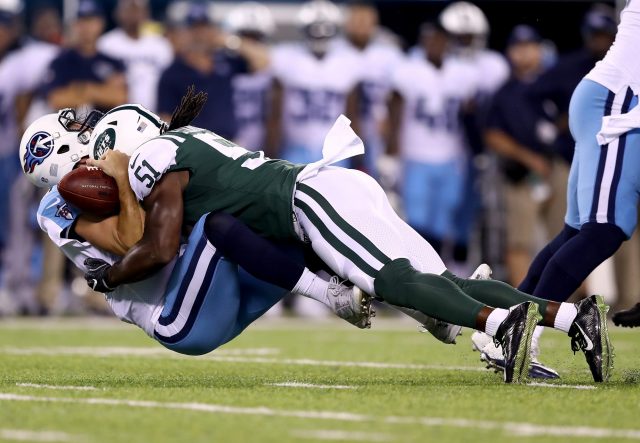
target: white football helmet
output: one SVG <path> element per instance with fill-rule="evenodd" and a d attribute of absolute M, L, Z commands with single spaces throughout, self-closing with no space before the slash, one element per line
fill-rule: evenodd
<path fill-rule="evenodd" d="M 459 1 L 451 4 L 442 11 L 439 17 L 440 23 L 445 30 L 455 36 L 470 35 L 474 36 L 473 46 L 478 47 L 485 47 L 487 39 L 490 29 L 488 19 L 480 8 L 474 4 L 464 1 Z"/>
<path fill-rule="evenodd" d="M 301 8 L 298 14 L 298 20 L 299 26 L 305 35 L 312 51 L 318 53 L 322 53 L 326 51 L 330 39 L 336 36 L 343 21 L 343 16 L 341 11 L 333 2 L 326 0 L 313 0 L 304 4 Z"/>
<path fill-rule="evenodd" d="M 143 143 L 160 135 L 167 129 L 167 125 L 155 114 L 141 105 L 135 104 L 125 104 L 109 110 L 95 126 L 88 144 L 89 154 L 93 159 L 98 159 L 109 149 L 114 149 L 130 155 Z"/>
<path fill-rule="evenodd" d="M 21 139 L 19 154 L 23 171 L 29 180 L 38 187 L 48 187 L 56 185 L 62 177 L 72 170 L 78 161 L 89 155 L 88 141 L 90 132 L 97 121 L 103 114 L 98 111 L 93 111 L 82 121 L 78 121 L 74 109 L 64 109 L 56 113 L 48 114 L 34 121 L 25 131 Z"/>
<path fill-rule="evenodd" d="M 275 30 L 275 22 L 272 14 L 269 8 L 262 4 L 250 1 L 242 3 L 229 12 L 225 20 L 225 26 L 228 31 L 235 34 L 240 34 L 244 33 L 253 34 L 261 38 L 266 38 L 271 36 Z"/>

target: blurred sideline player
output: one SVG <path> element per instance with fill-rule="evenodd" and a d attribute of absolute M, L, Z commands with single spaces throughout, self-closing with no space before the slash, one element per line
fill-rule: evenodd
<path fill-rule="evenodd" d="M 239 74 L 233 78 L 233 95 L 235 116 L 237 120 L 238 128 L 235 138 L 236 143 L 253 151 L 261 150 L 265 148 L 268 92 L 271 88 L 272 77 L 268 69 L 263 69 L 251 73 Z M 275 22 L 269 9 L 260 3 L 252 2 L 246 2 L 239 5 L 231 11 L 225 19 L 225 27 L 226 31 L 243 39 L 257 42 L 265 45 L 275 30 Z"/>
<path fill-rule="evenodd" d="M 469 81 L 477 86 L 473 112 L 467 114 L 465 118 L 465 126 L 471 151 L 467 158 L 467 171 L 463 191 L 463 198 L 456 213 L 454 227 L 454 244 L 452 268 L 464 274 L 467 270 L 467 264 L 470 238 L 477 220 L 482 201 L 478 188 L 478 171 L 474 163 L 476 155 L 485 151 L 480 134 L 490 97 L 509 77 L 509 68 L 504 56 L 497 52 L 486 48 L 488 35 L 490 30 L 488 21 L 481 9 L 471 3 L 461 1 L 452 3 L 443 10 L 439 17 L 439 21 L 443 28 L 453 36 L 455 55 L 458 60 L 468 65 L 470 77 Z"/>
<path fill-rule="evenodd" d="M 321 159 L 324 137 L 340 114 L 346 114 L 355 120 L 355 89 L 361 77 L 360 59 L 354 49 L 346 46 L 336 47 L 331 43 L 337 35 L 342 21 L 342 15 L 337 6 L 326 0 L 314 0 L 304 4 L 299 11 L 298 19 L 301 33 L 305 36 L 302 43 L 285 43 L 272 48 L 272 69 L 275 80 L 273 89 L 268 130 L 268 155 L 275 158 L 282 158 L 295 163 L 310 163 Z"/>
<path fill-rule="evenodd" d="M 357 88 L 357 110 L 359 133 L 366 147 L 364 158 L 357 157 L 353 159 L 354 166 L 365 171 L 374 178 L 378 178 L 378 162 L 385 153 L 384 141 L 382 135 L 384 122 L 387 116 L 387 102 L 391 89 L 391 78 L 392 72 L 403 59 L 403 55 L 396 43 L 391 36 L 385 34 L 380 27 L 378 11 L 372 2 L 364 0 L 350 2 L 347 17 L 344 26 L 344 37 L 336 42 L 337 46 L 344 45 L 355 49 L 360 57 L 361 71 L 361 78 Z"/>
<path fill-rule="evenodd" d="M 104 34 L 98 41 L 98 49 L 103 53 L 124 62 L 126 67 L 126 77 L 129 93 L 129 102 L 140 104 L 155 112 L 157 108 L 158 83 L 162 72 L 171 62 L 173 58 L 171 47 L 163 37 L 145 32 L 144 25 L 149 21 L 149 0 L 118 0 L 115 10 L 115 17 L 118 27 Z"/>
<path fill-rule="evenodd" d="M 18 132 L 15 109 L 15 100 L 20 91 L 18 86 L 21 82 L 21 72 L 24 68 L 16 54 L 20 15 L 22 9 L 19 1 L 12 4 L 6 2 L 0 6 L 0 134 L 1 138 L 0 147 L 0 175 L 4 182 L 0 190 L 0 250 L 4 250 L 10 240 L 9 234 L 9 221 L 11 216 L 10 197 L 10 190 L 19 173 L 19 165 L 16 161 L 15 155 L 18 141 Z M 0 285 L 3 285 L 2 277 L 6 277 L 6 258 L 0 262 Z M 13 309 L 11 301 L 2 301 L 3 297 L 13 296 L 3 291 L 4 295 L 0 299 L 5 308 L 0 308 L 8 311 Z"/>
<path fill-rule="evenodd" d="M 640 190 L 640 173 L 637 167 L 640 159 L 640 119 L 637 104 L 640 91 L 640 61 L 636 56 L 640 39 L 640 0 L 628 0 L 621 14 L 621 19 L 614 42 L 604 58 L 587 74 L 574 91 L 569 108 L 569 125 L 576 142 L 575 152 L 569 179 L 568 208 L 563 231 L 540 252 L 534 261 L 525 280 L 521 286 L 525 291 L 535 294 L 545 293 L 557 300 L 564 300 L 571 295 L 594 269 L 617 250 L 632 234 L 637 224 L 638 194 Z M 619 313 L 615 318 L 617 324 L 631 326 L 640 325 L 640 310 L 637 305 L 629 312 Z"/>
<path fill-rule="evenodd" d="M 54 248 L 48 238 L 40 232 L 34 224 L 32 214 L 42 194 L 30 184 L 22 173 L 10 187 L 11 191 L 11 211 L 9 215 L 8 241 L 3 253 L 6 267 L 5 286 L 12 298 L 18 311 L 39 314 L 50 312 L 59 299 L 62 288 L 62 276 L 64 268 L 64 260 L 62 254 Z M 62 25 L 59 12 L 51 6 L 44 6 L 35 10 L 32 19 L 30 33 L 23 46 L 15 52 L 16 71 L 14 75 L 13 88 L 17 94 L 13 105 L 19 134 L 23 132 L 26 126 L 40 116 L 50 111 L 40 89 L 49 65 L 59 52 L 62 41 Z M 39 275 L 37 286 L 34 284 L 32 258 L 39 237 L 43 239 L 43 250 L 42 271 Z"/>
<path fill-rule="evenodd" d="M 258 293 L 242 290 L 243 278 L 238 278 L 238 266 L 221 255 L 223 250 L 240 257 L 262 276 L 291 290 L 314 298 L 329 305 L 344 318 L 360 327 L 367 327 L 368 315 L 353 316 L 360 293 L 334 281 L 325 282 L 271 243 L 259 237 L 232 217 L 224 214 L 206 214 L 193 228 L 187 244 L 182 247 L 180 255 L 152 276 L 109 292 L 106 297 L 114 313 L 123 321 L 135 324 L 166 347 L 177 352 L 194 355 L 206 353 L 232 339 L 282 297 L 288 291 L 271 286 Z M 64 201 L 55 186 L 44 197 L 38 210 L 38 221 L 41 227 L 76 266 L 88 273 L 89 259 L 113 263 L 141 238 L 144 228 L 144 215 L 130 187 L 127 173 L 129 156 L 109 149 L 129 149 L 140 144 L 142 138 L 166 129 L 163 123 L 149 111 L 137 105 L 127 105 L 113 110 L 105 116 L 88 143 L 79 129 L 86 130 L 70 109 L 39 118 L 26 132 L 21 141 L 25 174 L 37 186 L 55 185 L 61 177 L 83 162 L 88 154 L 94 157 L 102 154 L 101 166 L 117 180 L 120 199 L 120 214 L 102 219 L 85 216 Z M 116 139 L 103 137 L 115 124 L 120 128 L 127 125 L 134 128 Z M 54 176 L 48 172 L 55 163 L 59 168 L 59 174 Z"/>
<path fill-rule="evenodd" d="M 403 206 L 407 222 L 431 244 L 438 254 L 442 256 L 442 244 L 450 237 L 456 211 L 462 198 L 465 170 L 464 135 L 460 119 L 463 105 L 474 97 L 474 85 L 469 82 L 465 65 L 448 57 L 449 36 L 439 25 L 428 23 L 421 27 L 420 44 L 423 49 L 399 65 L 392 75 L 393 93 L 389 109 L 390 121 L 389 127 L 390 137 L 388 146 L 390 155 L 398 156 L 402 160 L 404 181 L 402 186 Z"/>

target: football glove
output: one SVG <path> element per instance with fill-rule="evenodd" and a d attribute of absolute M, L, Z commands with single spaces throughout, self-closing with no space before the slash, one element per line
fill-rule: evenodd
<path fill-rule="evenodd" d="M 113 291 L 116 287 L 111 287 L 107 282 L 107 274 L 112 265 L 101 259 L 92 258 L 88 258 L 83 262 L 87 270 L 84 277 L 87 283 L 93 290 L 102 293 L 107 293 Z"/>

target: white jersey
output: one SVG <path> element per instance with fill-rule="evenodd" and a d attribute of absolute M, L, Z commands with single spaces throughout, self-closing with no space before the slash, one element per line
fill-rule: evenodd
<path fill-rule="evenodd" d="M 107 301 L 115 315 L 122 321 L 136 325 L 145 331 L 150 337 L 154 338 L 154 328 L 162 311 L 164 304 L 165 291 L 175 260 L 148 279 L 138 282 L 119 286 L 112 292 L 105 295 Z M 71 232 L 74 223 L 79 214 L 75 208 L 67 204 L 58 192 L 57 187 L 53 187 L 43 198 L 40 203 L 37 214 L 37 219 L 41 228 L 61 251 L 80 269 L 85 272 L 84 260 L 88 258 L 96 258 L 104 260 L 111 264 L 115 263 L 119 257 L 101 250 L 84 241 L 74 238 Z"/>
<path fill-rule="evenodd" d="M 49 66 L 60 52 L 60 47 L 53 44 L 41 41 L 33 40 L 28 43 L 15 54 L 19 58 L 21 66 L 27 66 L 30 68 L 21 70 L 20 88 L 24 92 L 35 93 L 25 119 L 25 126 L 27 126 L 38 118 L 48 113 L 53 112 L 48 105 L 45 97 L 38 94 L 38 90 L 42 85 Z"/>
<path fill-rule="evenodd" d="M 436 67 L 424 58 L 410 57 L 394 73 L 392 79 L 393 87 L 402 97 L 404 103 L 400 136 L 400 147 L 402 157 L 408 160 L 424 163 L 443 163 L 460 159 L 464 154 L 464 133 L 461 126 L 460 117 L 461 105 L 472 98 L 476 90 L 475 84 L 464 65 L 455 60 L 447 59 L 441 68 Z"/>
<path fill-rule="evenodd" d="M 360 58 L 356 52 L 348 48 L 331 48 L 322 59 L 318 59 L 302 44 L 289 43 L 276 47 L 272 53 L 272 67 L 274 75 L 283 85 L 283 145 L 307 150 L 315 160 L 321 160 L 324 137 L 340 114 L 345 113 L 347 96 L 361 80 L 361 71 Z"/>
<path fill-rule="evenodd" d="M 238 130 L 234 139 L 234 142 L 252 151 L 257 151 L 263 149 L 265 140 L 266 130 L 267 101 L 272 82 L 272 75 L 267 71 L 263 71 L 255 73 L 236 75 L 233 79 L 233 86 L 234 90 L 233 95 L 235 111 L 238 126 Z"/>
<path fill-rule="evenodd" d="M 616 94 L 623 88 L 630 86 L 636 95 L 640 93 L 640 61 L 638 44 L 640 44 L 640 0 L 627 0 L 626 6 L 621 13 L 621 19 L 614 42 L 607 53 L 603 60 L 599 61 L 585 78 L 596 82 L 604 86 Z"/>
<path fill-rule="evenodd" d="M 345 40 L 340 40 L 335 46 L 342 47 L 347 47 L 357 52 L 360 57 L 361 70 L 359 118 L 361 131 L 366 144 L 374 140 L 380 143 L 380 125 L 387 115 L 387 102 L 391 87 L 392 72 L 403 62 L 404 57 L 399 48 L 387 42 L 373 41 L 362 50 L 358 50 Z"/>
<path fill-rule="evenodd" d="M 477 88 L 477 93 L 483 95 L 492 95 L 506 83 L 510 75 L 510 68 L 508 63 L 503 55 L 495 51 L 487 49 L 483 49 L 474 52 L 470 57 L 466 59 L 475 69 L 475 85 Z"/>
<path fill-rule="evenodd" d="M 125 62 L 129 97 L 129 102 L 141 104 L 154 112 L 157 108 L 158 82 L 163 71 L 173 61 L 173 53 L 170 45 L 163 37 L 155 35 L 144 35 L 137 39 L 132 39 L 122 30 L 118 28 L 104 34 L 98 41 L 98 49 L 105 54 Z"/>

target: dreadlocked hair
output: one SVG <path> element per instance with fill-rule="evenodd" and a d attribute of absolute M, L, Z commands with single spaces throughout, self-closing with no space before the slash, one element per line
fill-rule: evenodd
<path fill-rule="evenodd" d="M 194 85 L 192 85 L 187 88 L 186 94 L 182 98 L 180 103 L 173 111 L 169 125 L 168 130 L 174 130 L 189 125 L 199 114 L 206 103 L 208 96 L 208 94 L 201 91 L 196 93 Z"/>

